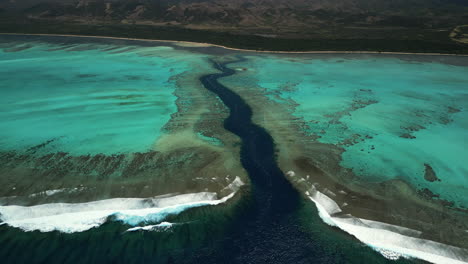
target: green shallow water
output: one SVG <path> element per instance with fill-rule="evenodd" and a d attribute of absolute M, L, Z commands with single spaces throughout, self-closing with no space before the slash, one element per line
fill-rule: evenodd
<path fill-rule="evenodd" d="M 271 100 L 291 105 L 291 112 L 305 122 L 305 132 L 318 136 L 318 141 L 338 145 L 344 148 L 341 165 L 353 170 L 362 182 L 380 182 L 393 179 L 403 179 L 419 189 L 427 188 L 444 199 L 453 202 L 458 206 L 468 207 L 468 67 L 440 62 L 403 57 L 349 56 L 332 55 L 307 58 L 268 56 L 250 56 L 248 62 L 237 66 L 247 68 L 246 74 L 257 87 L 264 88 Z M 440 181 L 428 182 L 425 178 L 425 164 L 430 165 Z M 239 82 L 233 79 L 232 83 Z"/>
<path fill-rule="evenodd" d="M 5 151 L 23 151 L 42 144 L 48 143 L 42 150 L 43 153 L 59 151 L 67 152 L 73 155 L 142 152 L 152 149 L 154 143 L 164 132 L 164 127 L 173 113 L 177 112 L 174 77 L 191 69 L 193 63 L 201 63 L 201 56 L 185 52 L 176 52 L 170 47 L 147 47 L 80 44 L 81 45 L 63 46 L 40 43 L 32 43 L 31 48 L 13 52 L 10 44 L 0 50 L 0 89 L 2 93 L 0 100 L 0 150 Z M 12 45 L 17 49 L 26 45 Z"/>

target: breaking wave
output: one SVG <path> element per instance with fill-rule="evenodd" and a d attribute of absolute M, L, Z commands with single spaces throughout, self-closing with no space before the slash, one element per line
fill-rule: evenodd
<path fill-rule="evenodd" d="M 170 215 L 178 214 L 188 209 L 202 206 L 215 205 L 222 203 L 233 197 L 239 188 L 244 184 L 238 176 L 227 188 L 232 191 L 230 194 L 219 199 L 216 193 L 210 192 L 204 192 L 167 196 L 161 196 L 150 198 L 118 198 L 108 199 L 84 203 L 53 203 L 30 206 L 18 206 L 14 205 L 4 206 L 0 206 L 0 217 L 1 223 L 27 231 L 33 231 L 37 230 L 43 232 L 59 231 L 66 233 L 82 232 L 101 225 L 108 220 L 120 221 L 128 225 L 135 226 L 142 224 L 152 224 L 160 222 Z M 135 231 L 136 229 L 128 231 Z"/>
<path fill-rule="evenodd" d="M 468 250 L 424 239 L 418 238 L 422 233 L 419 231 L 379 222 L 359 218 L 348 215 L 343 215 L 339 206 L 328 196 L 320 192 L 314 186 L 305 193 L 309 199 L 313 201 L 318 209 L 319 215 L 325 223 L 339 228 L 354 236 L 359 240 L 374 249 L 385 257 L 392 260 L 396 260 L 402 257 L 408 258 L 412 257 L 421 259 L 432 263 L 449 264 L 457 264 L 468 263 Z"/>

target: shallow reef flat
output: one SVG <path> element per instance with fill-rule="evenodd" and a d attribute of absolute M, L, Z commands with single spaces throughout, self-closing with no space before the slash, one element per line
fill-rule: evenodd
<path fill-rule="evenodd" d="M 239 139 L 224 130 L 223 121 L 228 112 L 222 103 L 199 83 L 199 76 L 215 72 L 206 55 L 162 45 L 149 47 L 125 44 L 107 44 L 91 40 L 75 43 L 60 38 L 49 41 L 43 39 L 27 40 L 8 37 L 0 40 L 0 88 L 2 95 L 0 102 L 0 212 L 3 221 L 29 231 L 33 230 L 73 232 L 86 230 L 102 224 L 107 216 L 126 211 L 126 223 L 134 226 L 143 223 L 159 224 L 165 216 L 178 213 L 188 208 L 219 203 L 237 191 L 240 186 L 247 182 L 246 174 L 239 161 Z M 142 216 L 159 214 L 159 217 L 147 218 Z"/>
<path fill-rule="evenodd" d="M 420 257 L 433 262 L 467 261 L 468 200 L 468 144 L 468 63 L 467 58 L 444 56 L 322 54 L 318 55 L 246 55 L 247 61 L 229 66 L 237 70 L 238 74 L 219 80 L 241 95 L 253 109 L 254 121 L 267 129 L 274 139 L 277 149 L 279 166 L 302 193 L 316 203 L 322 218 L 328 223 L 340 227 L 366 243 L 382 251 L 383 255 L 394 259 L 398 254 Z M 447 259 L 438 259 L 435 252 L 446 250 Z M 439 244 L 423 249 L 415 244 L 428 245 L 435 241 L 451 246 Z M 378 230 L 389 232 L 380 238 Z M 399 234 L 420 240 L 403 239 Z"/>

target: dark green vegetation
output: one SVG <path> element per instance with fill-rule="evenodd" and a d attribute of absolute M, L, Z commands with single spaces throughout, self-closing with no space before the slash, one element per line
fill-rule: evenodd
<path fill-rule="evenodd" d="M 50 34 L 73 34 L 80 35 L 122 37 L 129 38 L 155 39 L 188 41 L 210 43 L 229 47 L 245 49 L 283 51 L 328 51 L 332 50 L 349 51 L 415 52 L 428 53 L 443 53 L 468 54 L 468 45 L 453 42 L 442 34 L 433 34 L 439 39 L 423 40 L 387 39 L 300 39 L 270 38 L 248 35 L 237 35 L 225 32 L 214 32 L 203 30 L 197 30 L 174 27 L 153 26 L 141 25 L 113 25 L 109 24 L 99 25 L 69 24 L 58 24 L 52 21 L 30 21 L 29 23 L 17 24 L 4 23 L 0 24 L 0 31 L 3 33 L 24 33 L 35 34 L 39 33 Z"/>
<path fill-rule="evenodd" d="M 237 48 L 263 50 L 302 51 L 321 50 L 434 52 L 468 54 L 468 44 L 452 39 L 450 35 L 457 27 L 468 24 L 468 6 L 466 1 L 448 0 L 420 0 L 406 1 L 362 0 L 354 1 L 342 0 L 316 1 L 294 0 L 290 1 L 278 0 L 251 1 L 241 0 L 228 1 L 222 0 L 211 1 L 207 0 L 82 0 L 52 1 L 40 0 L 16 1 L 0 0 L 0 31 L 15 33 L 42 33 L 95 35 L 138 38 L 180 40 L 212 43 Z"/>

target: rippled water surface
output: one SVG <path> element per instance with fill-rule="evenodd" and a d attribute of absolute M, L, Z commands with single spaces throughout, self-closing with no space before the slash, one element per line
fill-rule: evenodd
<path fill-rule="evenodd" d="M 174 93 L 174 81 L 169 78 L 190 69 L 189 60 L 197 60 L 200 56 L 179 56 L 166 47 L 152 48 L 97 46 L 60 47 L 44 44 L 35 44 L 31 48 L 15 52 L 6 48 L 0 51 L 1 64 L 0 73 L 2 95 L 1 100 L 0 147 L 4 150 L 24 150 L 48 142 L 49 152 L 57 149 L 75 154 L 123 153 L 149 150 L 161 134 L 163 127 L 169 120 L 171 114 L 177 112 Z"/>

